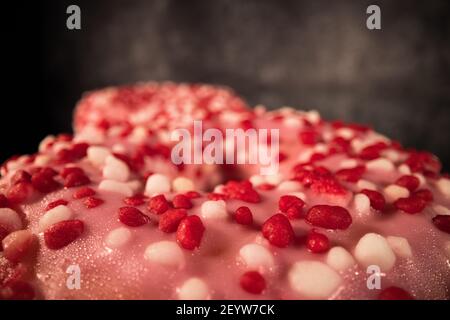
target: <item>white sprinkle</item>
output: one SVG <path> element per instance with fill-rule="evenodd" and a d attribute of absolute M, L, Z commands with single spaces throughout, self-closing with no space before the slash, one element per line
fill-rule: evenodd
<path fill-rule="evenodd" d="M 303 192 L 291 192 L 286 195 L 289 195 L 294 196 L 299 198 L 305 202 L 307 201 L 306 196 Z"/>
<path fill-rule="evenodd" d="M 64 149 L 69 149 L 71 147 L 71 143 L 66 141 L 56 141 L 52 146 L 52 151 L 56 153 Z"/>
<path fill-rule="evenodd" d="M 388 203 L 392 203 L 398 200 L 396 199 L 409 197 L 409 190 L 403 187 L 396 185 L 388 185 L 383 191 L 385 198 Z"/>
<path fill-rule="evenodd" d="M 73 140 L 73 142 L 87 142 L 91 144 L 101 144 L 104 142 L 105 138 L 104 133 L 100 130 L 94 126 L 87 126 L 82 129 L 82 131 L 77 132 Z"/>
<path fill-rule="evenodd" d="M 414 173 L 413 176 L 417 177 L 419 180 L 419 188 L 424 187 L 426 183 L 426 179 L 425 178 L 422 174 L 418 173 Z"/>
<path fill-rule="evenodd" d="M 158 174 L 152 174 L 147 180 L 145 188 L 145 195 L 149 196 L 153 196 L 159 194 L 170 192 L 171 188 L 171 184 L 169 179 L 166 175 Z"/>
<path fill-rule="evenodd" d="M 350 144 L 351 144 L 352 149 L 357 153 L 360 153 L 363 148 L 366 147 L 366 143 L 364 143 L 361 139 L 357 138 L 353 139 L 352 139 Z M 366 142 L 369 144 L 370 144 L 370 142 Z"/>
<path fill-rule="evenodd" d="M 176 192 L 184 192 L 191 191 L 195 190 L 195 186 L 192 180 L 188 178 L 184 177 L 178 177 L 172 181 L 172 189 Z"/>
<path fill-rule="evenodd" d="M 319 112 L 315 110 L 311 110 L 311 111 L 306 112 L 305 116 L 308 121 L 312 124 L 317 124 L 319 122 L 321 118 Z"/>
<path fill-rule="evenodd" d="M 176 267 L 181 268 L 184 264 L 184 255 L 182 250 L 175 242 L 171 241 L 161 241 L 150 244 L 145 250 L 144 257 L 149 261 L 165 266 Z"/>
<path fill-rule="evenodd" d="M 400 173 L 404 175 L 410 175 L 411 173 L 411 171 L 408 165 L 404 164 L 401 164 L 398 168 L 399 173 Z"/>
<path fill-rule="evenodd" d="M 71 209 L 64 205 L 60 205 L 56 207 L 49 210 L 40 218 L 39 223 L 39 231 L 41 232 L 45 230 L 52 225 L 65 220 L 70 220 L 73 215 L 73 213 Z"/>
<path fill-rule="evenodd" d="M 37 155 L 34 161 L 34 165 L 39 166 L 45 166 L 51 161 L 51 157 L 48 155 L 44 154 L 41 154 Z"/>
<path fill-rule="evenodd" d="M 204 281 L 198 278 L 191 278 L 186 281 L 183 284 L 178 290 L 178 296 L 180 300 L 205 300 L 209 298 L 209 291 L 208 287 Z"/>
<path fill-rule="evenodd" d="M 290 192 L 294 192 L 299 191 L 302 189 L 302 185 L 299 182 L 291 180 L 287 180 L 280 183 L 277 188 L 279 191 Z"/>
<path fill-rule="evenodd" d="M 356 167 L 358 165 L 358 161 L 355 159 L 343 159 L 339 164 L 339 169 L 347 169 Z"/>
<path fill-rule="evenodd" d="M 334 269 L 337 271 L 344 271 L 348 269 L 356 264 L 356 262 L 353 257 L 346 249 L 342 247 L 337 246 L 330 249 L 327 255 L 326 261 L 328 265 L 329 265 Z"/>
<path fill-rule="evenodd" d="M 129 178 L 130 174 L 130 170 L 127 164 L 121 160 L 111 155 L 106 157 L 105 161 L 105 165 L 103 169 L 103 176 L 104 178 L 121 182 L 126 182 Z"/>
<path fill-rule="evenodd" d="M 148 137 L 148 131 L 145 127 L 139 126 L 137 128 L 136 126 L 128 137 L 128 141 L 134 144 L 139 144 L 145 141 Z"/>
<path fill-rule="evenodd" d="M 348 128 L 341 128 L 337 130 L 336 130 L 335 134 L 340 137 L 345 138 L 343 139 L 349 140 L 353 138 L 354 136 L 354 131 L 352 129 Z"/>
<path fill-rule="evenodd" d="M 226 206 L 226 204 L 224 200 L 218 200 L 216 201 L 210 200 L 204 202 L 201 206 L 201 216 L 206 219 L 224 219 L 228 216 Z"/>
<path fill-rule="evenodd" d="M 123 154 L 126 153 L 127 149 L 126 146 L 120 143 L 118 143 L 114 144 L 111 148 L 111 150 L 115 153 Z"/>
<path fill-rule="evenodd" d="M 308 162 L 309 161 L 311 157 L 314 152 L 312 148 L 308 148 L 310 149 L 305 149 L 299 153 L 297 160 L 302 163 L 304 162 Z"/>
<path fill-rule="evenodd" d="M 359 190 L 361 190 L 365 189 L 377 191 L 377 186 L 373 183 L 369 181 L 362 179 L 361 179 L 357 182 L 357 186 Z"/>
<path fill-rule="evenodd" d="M 388 243 L 384 237 L 378 234 L 372 233 L 367 233 L 360 239 L 355 248 L 354 255 L 356 259 L 362 266 L 366 268 L 371 265 L 375 265 L 379 267 L 382 271 L 389 271 L 394 266 L 396 259 L 395 255 Z"/>
<path fill-rule="evenodd" d="M 9 160 L 6 164 L 7 170 L 8 172 L 12 172 L 22 168 L 25 166 L 19 161 L 17 160 Z"/>
<path fill-rule="evenodd" d="M 288 127 L 292 129 L 299 129 L 302 127 L 302 123 L 300 120 L 300 119 L 292 117 L 287 117 L 283 119 L 283 124 L 287 127 Z"/>
<path fill-rule="evenodd" d="M 23 225 L 20 217 L 17 212 L 12 209 L 8 208 L 0 208 L 0 224 L 5 226 L 9 231 L 13 231 L 21 229 Z"/>
<path fill-rule="evenodd" d="M 353 205 L 355 209 L 359 216 L 364 217 L 365 217 L 369 216 L 371 212 L 370 209 L 370 199 L 364 194 L 356 194 L 354 197 L 353 201 Z"/>
<path fill-rule="evenodd" d="M 450 215 L 450 208 L 448 208 L 442 205 L 436 204 L 434 206 L 433 204 L 433 209 L 437 214 L 442 215 Z"/>
<path fill-rule="evenodd" d="M 436 182 L 436 186 L 437 188 L 444 196 L 449 197 L 450 197 L 450 179 L 445 178 L 441 178 Z"/>
<path fill-rule="evenodd" d="M 396 255 L 402 258 L 408 258 L 412 257 L 412 250 L 408 241 L 406 238 L 393 236 L 388 236 L 386 239 L 389 244 Z"/>
<path fill-rule="evenodd" d="M 292 288 L 304 297 L 312 299 L 325 299 L 330 297 L 337 289 L 341 283 L 341 278 L 337 272 L 324 263 L 316 261 L 303 261 L 299 262 L 296 262 L 291 268 L 288 275 L 289 282 Z"/>
<path fill-rule="evenodd" d="M 267 183 L 274 185 L 278 185 L 283 179 L 283 175 L 280 173 L 276 174 L 270 175 L 265 176 L 265 179 Z"/>
<path fill-rule="evenodd" d="M 45 152 L 47 149 L 50 143 L 54 142 L 55 140 L 55 136 L 52 135 L 48 135 L 41 141 L 38 148 L 39 152 Z"/>
<path fill-rule="evenodd" d="M 121 135 L 124 129 L 122 126 L 116 125 L 110 127 L 107 132 L 109 137 L 117 137 Z"/>
<path fill-rule="evenodd" d="M 366 167 L 368 171 L 376 171 L 374 172 L 380 171 L 387 172 L 391 172 L 395 170 L 395 166 L 394 165 L 390 160 L 383 158 L 379 158 L 374 160 L 369 161 L 366 163 Z"/>
<path fill-rule="evenodd" d="M 316 144 L 313 148 L 315 152 L 320 153 L 327 153 L 329 151 L 329 147 L 325 144 L 323 143 L 320 143 Z"/>
<path fill-rule="evenodd" d="M 255 269 L 265 271 L 272 269 L 274 265 L 274 259 L 272 254 L 267 248 L 262 245 L 254 243 L 243 245 L 239 252 L 240 257 L 249 269 Z"/>
<path fill-rule="evenodd" d="M 399 152 L 396 150 L 391 149 L 387 149 L 387 150 L 382 151 L 381 155 L 386 158 L 390 160 L 390 161 L 394 163 L 398 163 L 401 160 Z"/>
<path fill-rule="evenodd" d="M 254 175 L 250 177 L 249 180 L 252 184 L 254 186 L 258 186 L 265 183 L 266 182 L 264 178 L 260 175 Z"/>
<path fill-rule="evenodd" d="M 223 194 L 225 189 L 225 186 L 222 184 L 217 185 L 215 186 L 213 191 L 214 193 L 218 193 Z"/>
<path fill-rule="evenodd" d="M 7 252 L 14 252 L 18 251 L 20 252 L 22 248 L 33 241 L 34 235 L 32 234 L 30 230 L 17 230 L 19 231 L 14 231 L 8 234 L 0 243 L 3 246 L 4 256 L 7 256 Z"/>
<path fill-rule="evenodd" d="M 125 183 L 132 189 L 132 190 L 134 194 L 137 193 L 142 189 L 143 185 L 141 181 L 139 180 L 132 180 Z"/>
<path fill-rule="evenodd" d="M 104 191 L 110 192 L 119 193 L 127 197 L 129 197 L 133 195 L 133 189 L 126 183 L 116 181 L 112 180 L 102 180 L 99 185 L 99 190 Z"/>
<path fill-rule="evenodd" d="M 130 230 L 128 228 L 124 227 L 119 227 L 109 232 L 105 239 L 105 242 L 108 247 L 112 249 L 118 248 L 123 246 L 130 241 L 132 235 Z"/>
<path fill-rule="evenodd" d="M 88 159 L 94 166 L 99 167 L 103 166 L 107 157 L 111 155 L 111 154 L 108 148 L 97 146 L 90 146 L 87 150 L 87 157 Z"/>

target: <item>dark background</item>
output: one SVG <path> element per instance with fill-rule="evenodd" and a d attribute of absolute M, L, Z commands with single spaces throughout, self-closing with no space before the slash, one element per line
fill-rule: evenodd
<path fill-rule="evenodd" d="M 9 10 L 2 10 L 5 35 L 3 42 L 5 81 L 0 133 L 4 137 L 0 150 L 1 161 L 14 153 L 34 153 L 40 140 L 47 134 L 71 130 L 72 109 L 82 92 L 105 86 L 145 80 L 165 80 L 214 83 L 231 86 L 252 104 L 263 103 L 272 109 L 284 105 L 319 110 L 324 118 L 370 123 L 377 130 L 409 146 L 432 151 L 441 158 L 447 171 L 450 164 L 450 1 L 300 1 L 223 0 L 205 1 L 118 1 L 69 1 L 55 0 L 39 2 L 32 6 L 19 3 Z M 82 30 L 66 30 L 66 9 L 71 3 L 81 6 Z M 382 29 L 371 31 L 366 28 L 366 9 L 371 3 L 381 6 Z"/>

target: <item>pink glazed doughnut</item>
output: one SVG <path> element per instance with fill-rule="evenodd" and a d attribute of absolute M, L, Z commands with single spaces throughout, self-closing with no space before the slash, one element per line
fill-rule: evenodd
<path fill-rule="evenodd" d="M 305 112 L 287 108 L 268 112 L 261 106 L 251 109 L 228 90 L 207 85 L 167 84 L 150 83 L 122 88 L 110 88 L 90 93 L 79 103 L 75 113 L 75 135 L 49 136 L 42 141 L 36 154 L 15 157 L 2 164 L 0 186 L 0 299 L 450 299 L 450 181 L 448 175 L 442 174 L 440 161 L 430 153 L 405 149 L 396 142 L 362 125 L 324 121 L 316 111 Z M 174 165 L 169 154 L 173 144 L 167 136 L 170 131 L 181 127 L 191 130 L 192 121 L 199 119 L 209 128 L 280 129 L 279 170 L 275 175 L 260 175 L 259 165 Z"/>

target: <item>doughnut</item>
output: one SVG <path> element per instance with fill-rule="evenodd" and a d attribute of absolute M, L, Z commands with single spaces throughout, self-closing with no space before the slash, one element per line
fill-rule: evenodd
<path fill-rule="evenodd" d="M 302 111 L 287 107 L 271 111 L 262 106 L 250 107 L 229 89 L 208 85 L 164 83 L 142 83 L 123 87 L 111 87 L 86 94 L 77 105 L 74 114 L 74 135 L 63 134 L 45 137 L 35 154 L 12 157 L 1 166 L 0 193 L 0 299 L 288 299 L 450 299 L 450 178 L 442 172 L 440 160 L 431 153 L 407 148 L 364 125 L 322 119 L 317 111 Z M 169 134 L 180 127 L 192 131 L 193 120 L 201 120 L 205 128 L 214 128 L 224 132 L 229 129 L 279 130 L 278 171 L 270 174 L 261 174 L 261 164 L 174 164 L 170 154 L 175 144 Z M 233 146 L 237 156 L 247 156 L 256 148 L 242 149 Z"/>

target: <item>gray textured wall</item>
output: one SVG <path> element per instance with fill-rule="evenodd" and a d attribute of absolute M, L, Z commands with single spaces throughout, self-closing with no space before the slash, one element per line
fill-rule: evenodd
<path fill-rule="evenodd" d="M 265 1 L 257 0 L 227 1 L 223 0 L 207 1 L 74 1 L 48 1 L 43 8 L 42 58 L 43 82 L 43 104 L 50 115 L 48 128 L 55 131 L 69 129 L 71 108 L 83 91 L 107 85 L 146 80 L 199 81 L 229 85 L 253 104 L 262 103 L 272 107 L 290 105 L 300 108 L 314 108 L 319 110 L 325 118 L 371 123 L 377 130 L 399 140 L 408 146 L 432 150 L 443 159 L 447 169 L 450 162 L 449 139 L 450 113 L 450 0 L 425 1 Z M 82 12 L 82 31 L 65 30 L 65 6 L 72 3 L 80 5 Z M 370 31 L 365 28 L 366 9 L 369 4 L 379 4 L 382 11 L 382 30 Z"/>

